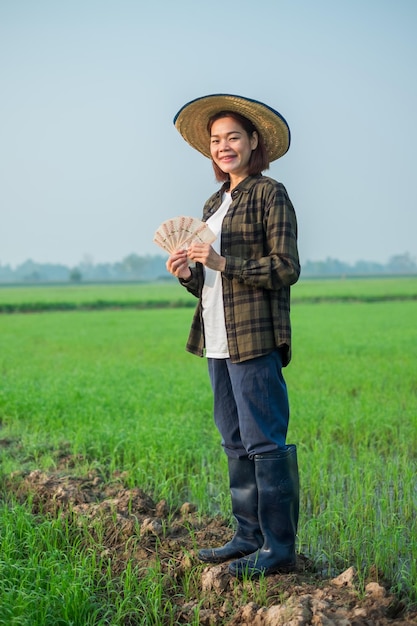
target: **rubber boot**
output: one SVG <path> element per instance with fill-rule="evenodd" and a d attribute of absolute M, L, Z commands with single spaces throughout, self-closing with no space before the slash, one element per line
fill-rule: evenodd
<path fill-rule="evenodd" d="M 252 553 L 262 546 L 263 539 L 258 520 L 258 496 L 256 482 L 254 461 L 245 457 L 240 459 L 228 458 L 229 478 L 233 514 L 237 522 L 237 529 L 232 539 L 222 547 L 205 549 L 201 549 L 198 554 L 198 558 L 203 562 L 219 563 Z"/>
<path fill-rule="evenodd" d="M 263 537 L 263 544 L 260 549 L 245 557 L 232 562 L 229 567 L 229 572 L 239 578 L 256 577 L 273 573 L 294 571 L 296 565 L 295 542 L 297 530 L 299 510 L 299 481 L 296 450 L 296 445 L 289 445 L 286 450 L 263 454 L 255 455 L 255 470 L 258 492 L 258 511 L 259 521 Z"/>

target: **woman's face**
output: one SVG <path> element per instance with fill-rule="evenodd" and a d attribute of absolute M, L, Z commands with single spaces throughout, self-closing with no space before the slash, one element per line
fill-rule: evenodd
<path fill-rule="evenodd" d="M 211 128 L 210 145 L 210 150 L 212 159 L 221 170 L 229 175 L 232 183 L 236 184 L 248 176 L 248 166 L 250 157 L 253 150 L 257 147 L 258 139 L 256 131 L 250 137 L 241 124 L 231 117 L 225 117 L 214 121 Z"/>

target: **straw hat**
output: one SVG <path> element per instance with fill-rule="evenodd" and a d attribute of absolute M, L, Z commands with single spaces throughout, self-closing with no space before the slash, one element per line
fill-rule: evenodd
<path fill-rule="evenodd" d="M 210 118 L 219 112 L 226 111 L 239 113 L 251 121 L 262 136 L 265 143 L 269 160 L 271 162 L 281 157 L 288 151 L 290 144 L 290 129 L 285 119 L 280 113 L 263 103 L 246 97 L 228 94 L 212 94 L 192 100 L 181 108 L 174 118 L 174 125 L 186 141 L 205 156 L 211 158 L 210 151 L 209 137 L 207 126 Z"/>

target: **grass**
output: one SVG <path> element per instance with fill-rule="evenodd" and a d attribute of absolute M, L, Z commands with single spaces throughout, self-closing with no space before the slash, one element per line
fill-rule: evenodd
<path fill-rule="evenodd" d="M 115 308 L 136 308 L 182 306 L 194 306 L 195 298 L 183 289 L 179 289 L 176 280 L 170 280 L 153 283 L 126 283 L 83 285 L 66 284 L 53 286 L 44 285 L 34 286 L 18 285 L 12 286 L 0 285 L 0 312 L 6 313 L 19 312 L 30 312 L 59 310 L 63 311 L 67 310 Z"/>
<path fill-rule="evenodd" d="M 392 300 L 417 300 L 417 274 L 416 276 L 402 277 L 395 276 L 383 278 L 374 278 L 370 277 L 356 278 L 347 277 L 319 279 L 302 279 L 293 287 L 293 300 L 297 302 L 318 301 L 333 301 L 340 300 L 345 302 L 356 301 L 370 302 Z"/>
<path fill-rule="evenodd" d="M 1 538 L 0 589 L 0 624 L 94 624 L 107 623 L 100 620 L 100 616 L 104 617 L 102 593 L 98 590 L 103 586 L 102 576 L 92 553 L 88 554 L 81 550 L 77 542 L 68 538 L 68 530 L 60 520 L 38 520 L 24 508 L 16 505 L 11 508 L 3 506 L 1 510 L 2 529 Z"/>
<path fill-rule="evenodd" d="M 95 626 L 107 626 L 111 624 L 146 624 L 159 626 L 163 623 L 174 623 L 177 606 L 165 589 L 170 584 L 168 575 L 162 573 L 157 563 L 142 573 L 128 562 L 120 576 L 115 577 L 106 558 L 97 558 L 97 551 L 83 532 L 78 529 L 77 534 L 61 519 L 40 519 L 30 514 L 26 508 L 16 504 L 12 507 L 1 507 L 0 512 L 2 523 L 0 573 L 0 624 L 14 625 Z M 90 543 L 86 549 L 86 540 Z"/>
<path fill-rule="evenodd" d="M 211 419 L 211 394 L 207 381 L 205 360 L 192 358 L 184 350 L 185 328 L 192 311 L 176 309 L 168 313 L 164 310 L 87 313 L 83 312 L 1 317 L 3 350 L 0 359 L 3 375 L 0 403 L 6 401 L 2 412 L 3 432 L 13 439 L 17 437 L 26 455 L 25 459 L 8 456 L 3 460 L 8 472 L 18 469 L 21 465 L 44 468 L 53 463 L 53 451 L 65 442 L 70 442 L 72 451 L 111 471 L 115 468 L 132 469 L 132 480 L 164 497 L 174 491 L 179 499 L 187 493 L 189 469 L 212 464 L 212 454 L 217 455 L 216 436 Z M 200 481 L 192 474 L 190 482 L 201 492 Z M 201 455 L 201 441 L 208 442 L 208 454 Z"/>
<path fill-rule="evenodd" d="M 174 278 L 169 280 L 151 283 L 80 284 L 66 284 L 51 286 L 41 284 L 33 286 L 0 284 L 0 313 L 78 310 L 98 310 L 109 308 L 193 307 L 196 299 L 185 290 L 180 288 Z M 413 277 L 367 278 L 360 279 L 340 278 L 318 279 L 302 279 L 293 287 L 293 302 L 298 303 L 329 301 L 358 301 L 417 300 L 417 276 Z"/>
<path fill-rule="evenodd" d="M 10 444 L 1 446 L 2 476 L 24 469 L 53 469 L 57 451 L 64 446 L 82 459 L 73 471 L 83 475 L 94 466 L 109 476 L 113 470 L 125 471 L 128 486 L 139 486 L 157 499 L 166 498 L 172 507 L 191 499 L 202 513 L 230 515 L 225 460 L 212 419 L 212 402 L 205 361 L 185 353 L 184 346 L 192 314 L 189 308 L 84 312 L 0 316 L 2 386 L 0 390 L 1 438 Z M 301 485 L 299 549 L 330 575 L 354 564 L 364 579 L 373 567 L 391 582 L 393 589 L 411 601 L 417 602 L 417 529 L 416 525 L 417 415 L 417 304 L 414 300 L 348 303 L 338 301 L 311 304 L 307 301 L 293 305 L 294 359 L 285 373 L 289 389 L 292 414 L 288 441 L 298 445 Z M 158 623 L 155 616 L 165 614 L 165 623 L 174 623 L 172 600 L 162 590 L 169 584 L 161 571 L 152 570 L 141 576 L 128 570 L 115 581 L 84 536 L 72 536 L 62 520 L 34 519 L 28 506 L 13 504 L 0 510 L 0 624 L 122 624 L 133 611 L 142 611 L 149 624 Z M 371 292 L 398 294 L 397 282 L 382 281 Z M 185 597 L 192 593 L 194 572 L 181 590 Z M 336 288 L 325 281 L 316 288 L 325 297 L 325 286 L 333 296 Z M 362 281 L 357 281 L 356 293 L 369 294 Z M 49 603 L 38 598 L 42 593 L 51 599 Z"/>
<path fill-rule="evenodd" d="M 417 304 L 410 302 L 391 302 L 383 304 L 306 305 L 295 310 L 295 318 L 299 331 L 296 335 L 294 364 L 288 370 L 287 381 L 292 393 L 293 425 L 298 432 L 300 464 L 304 468 L 303 481 L 306 500 L 299 540 L 313 558 L 322 558 L 329 566 L 354 564 L 361 570 L 371 563 L 391 577 L 399 590 L 404 590 L 405 578 L 415 587 L 415 558 L 410 558 L 409 550 L 415 550 L 417 495 L 413 478 L 416 470 L 417 385 L 415 364 L 417 357 L 417 328 L 413 320 L 417 312 Z M 401 573 L 397 567 L 400 562 L 403 568 Z"/>

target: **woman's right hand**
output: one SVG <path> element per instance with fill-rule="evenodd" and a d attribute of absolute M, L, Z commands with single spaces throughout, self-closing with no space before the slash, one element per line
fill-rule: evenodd
<path fill-rule="evenodd" d="M 191 271 L 188 264 L 187 251 L 185 250 L 179 250 L 171 254 L 166 263 L 166 267 L 168 271 L 176 277 L 180 279 L 186 280 L 191 277 Z"/>

